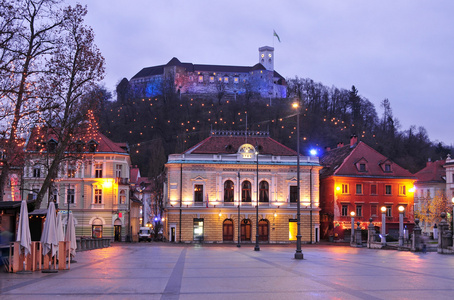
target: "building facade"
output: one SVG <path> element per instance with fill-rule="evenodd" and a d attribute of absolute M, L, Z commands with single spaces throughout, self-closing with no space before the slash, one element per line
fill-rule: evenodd
<path fill-rule="evenodd" d="M 354 213 L 355 223 L 359 221 L 361 229 L 367 229 L 371 217 L 374 225 L 378 228 L 382 227 L 382 215 L 381 208 L 384 207 L 386 216 L 386 232 L 393 236 L 398 238 L 399 220 L 398 206 L 404 206 L 404 226 L 409 230 L 414 227 L 413 205 L 414 183 L 416 179 L 409 171 L 401 167 L 363 142 L 357 142 L 357 137 L 352 137 L 350 144 L 345 146 L 341 144 L 336 148 L 328 151 L 319 159 L 323 168 L 320 172 L 320 188 L 321 226 L 322 238 L 332 238 L 342 240 L 350 238 L 352 212 Z"/>
<path fill-rule="evenodd" d="M 274 48 L 269 46 L 259 47 L 259 62 L 252 66 L 207 65 L 187 63 L 183 63 L 174 57 L 167 64 L 145 68 L 132 77 L 129 84 L 136 97 L 153 97 L 157 95 L 162 95 L 166 89 L 171 89 L 181 96 L 185 95 L 189 97 L 202 96 L 210 96 L 230 99 L 234 100 L 240 96 L 252 97 L 254 94 L 264 98 L 286 98 L 286 83 L 284 78 L 274 70 Z"/>
<path fill-rule="evenodd" d="M 446 194 L 448 201 L 454 204 L 454 158 L 453 160 L 449 154 L 448 155 L 444 167 L 446 171 Z"/>
<path fill-rule="evenodd" d="M 130 191 L 129 180 L 130 158 L 126 144 L 114 143 L 102 134 L 95 130 L 88 131 L 83 129 L 75 136 L 72 146 L 73 152 L 66 155 L 67 159 L 62 161 L 57 176 L 39 208 L 32 212 L 38 220 L 32 218 L 30 222 L 39 221 L 40 215 L 44 215 L 48 205 L 48 201 L 53 201 L 57 204 L 58 210 L 63 212 L 65 221 L 68 211 L 74 214 L 77 237 L 110 238 L 116 241 L 123 241 L 137 237 L 140 214 L 139 211 L 141 204 L 130 201 Z M 58 140 L 52 132 L 36 128 L 32 132 L 26 147 L 26 160 L 24 169 L 22 197 L 29 200 L 35 199 L 47 174 L 47 166 L 52 160 L 53 150 Z M 32 230 L 36 230 L 40 233 L 39 225 L 31 226 Z"/>
<path fill-rule="evenodd" d="M 225 132 L 212 132 L 211 136 L 183 153 L 170 155 L 166 167 L 167 177 L 164 196 L 165 202 L 164 234 L 166 239 L 172 242 L 189 242 L 200 241 L 218 243 L 251 243 L 256 241 L 257 229 L 259 243 L 287 243 L 296 240 L 297 224 L 297 153 L 272 139 L 265 133 Z M 317 157 L 301 157 L 300 164 L 301 230 L 303 242 L 315 242 L 319 240 L 319 174 L 320 166 Z"/>
<path fill-rule="evenodd" d="M 417 182 L 415 182 L 414 205 L 414 210 L 420 214 L 425 214 L 426 216 L 421 218 L 420 226 L 424 234 L 429 235 L 433 230 L 434 223 L 429 221 L 428 220 L 427 211 L 435 197 L 439 197 L 440 200 L 445 201 L 446 191 L 446 171 L 444 168 L 445 160 L 439 160 L 433 162 L 429 160 L 426 164 L 426 167 L 416 173 L 415 176 L 417 178 Z"/>

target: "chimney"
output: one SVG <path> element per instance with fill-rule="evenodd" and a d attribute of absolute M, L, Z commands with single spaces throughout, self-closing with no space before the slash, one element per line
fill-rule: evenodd
<path fill-rule="evenodd" d="M 325 151 L 327 152 L 331 150 L 331 147 L 327 146 L 326 148 L 325 146 Z"/>
<path fill-rule="evenodd" d="M 428 160 L 426 164 L 426 167 L 430 166 L 432 163 L 431 158 L 428 158 Z"/>
<path fill-rule="evenodd" d="M 358 139 L 356 135 L 352 135 L 350 141 L 350 145 L 351 147 L 355 145 L 356 144 Z"/>
<path fill-rule="evenodd" d="M 344 146 L 344 143 L 343 142 L 339 142 L 337 145 L 337 148 L 340 148 Z"/>

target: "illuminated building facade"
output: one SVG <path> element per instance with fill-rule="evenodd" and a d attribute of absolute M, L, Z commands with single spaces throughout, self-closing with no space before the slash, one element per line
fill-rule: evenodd
<path fill-rule="evenodd" d="M 238 243 L 238 237 L 241 243 L 251 243 L 256 241 L 256 226 L 258 222 L 258 238 L 260 243 L 287 243 L 296 240 L 297 225 L 296 221 L 297 215 L 297 153 L 270 138 L 267 133 L 233 132 L 212 132 L 211 136 L 181 154 L 170 154 L 166 167 L 167 177 L 164 191 L 165 207 L 164 237 L 171 242 L 187 242 L 202 241 L 210 243 Z M 300 157 L 301 230 L 303 242 L 318 242 L 319 230 L 319 171 L 321 167 L 317 157 Z M 258 198 L 258 220 L 255 212 Z"/>
<path fill-rule="evenodd" d="M 227 99 L 236 100 L 238 96 L 243 96 L 250 97 L 253 95 L 258 95 L 264 98 L 286 98 L 286 83 L 284 78 L 274 70 L 274 48 L 269 46 L 259 47 L 259 62 L 253 66 L 209 65 L 205 65 L 180 62 L 176 57 L 172 58 L 167 64 L 145 68 L 132 77 L 129 83 L 136 97 L 152 97 L 163 94 L 165 89 L 171 88 L 181 96 L 193 97 L 200 96 L 211 96 L 216 97 L 220 96 Z"/>
<path fill-rule="evenodd" d="M 33 213 L 38 215 L 47 209 L 49 198 L 57 204 L 59 209 L 64 215 L 64 223 L 69 209 L 74 214 L 76 225 L 76 233 L 78 237 L 110 238 L 117 241 L 126 241 L 131 235 L 137 237 L 139 223 L 141 203 L 131 202 L 129 181 L 130 159 L 127 145 L 113 142 L 98 131 L 93 129 L 83 129 L 75 136 L 65 159 L 61 164 L 56 178 L 41 204 Z M 26 158 L 23 180 L 23 198 L 30 200 L 34 200 L 46 176 L 46 166 L 51 160 L 58 140 L 53 133 L 42 128 L 35 128 L 32 132 L 26 147 Z"/>
<path fill-rule="evenodd" d="M 428 209 L 434 197 L 446 197 L 446 171 L 444 168 L 445 160 L 438 160 L 433 162 L 429 160 L 426 164 L 426 167 L 414 174 L 418 181 L 415 184 L 414 203 L 415 211 L 419 211 L 422 213 Z M 434 223 L 428 222 L 425 218 L 421 218 L 420 226 L 423 233 L 429 234 L 433 229 Z"/>
<path fill-rule="evenodd" d="M 399 214 L 398 207 L 402 205 L 405 209 L 404 214 L 404 225 L 409 231 L 414 227 L 413 202 L 415 177 L 407 170 L 401 167 L 363 142 L 357 142 L 357 137 L 353 136 L 349 145 L 340 144 L 337 148 L 329 150 L 319 159 L 323 168 L 320 172 L 320 222 L 322 238 L 344 239 L 350 237 L 351 223 L 351 212 L 355 214 L 355 223 L 359 220 L 361 229 L 367 229 L 370 217 L 375 227 L 381 227 L 381 208 L 386 207 L 386 232 L 397 238 L 399 226 Z"/>

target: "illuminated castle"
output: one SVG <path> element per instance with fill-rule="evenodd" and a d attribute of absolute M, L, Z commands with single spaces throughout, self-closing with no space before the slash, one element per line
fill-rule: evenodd
<path fill-rule="evenodd" d="M 172 90 L 181 96 L 194 97 L 200 96 L 218 98 L 219 102 L 222 99 L 237 99 L 237 96 L 248 99 L 259 96 L 263 98 L 286 98 L 286 84 L 285 80 L 279 73 L 274 70 L 274 48 L 269 46 L 259 47 L 259 62 L 252 66 L 203 65 L 190 63 L 183 63 L 174 57 L 167 64 L 145 68 L 132 77 L 129 83 L 132 90 L 136 97 L 152 97 L 164 94 L 166 90 Z"/>

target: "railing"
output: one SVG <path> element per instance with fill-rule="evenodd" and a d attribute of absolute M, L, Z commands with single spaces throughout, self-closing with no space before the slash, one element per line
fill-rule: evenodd
<path fill-rule="evenodd" d="M 116 183 L 120 185 L 129 185 L 129 178 L 127 178 L 117 177 L 116 179 Z"/>
<path fill-rule="evenodd" d="M 219 201 L 212 200 L 212 201 L 195 202 L 191 201 L 182 201 L 181 205 L 184 208 L 200 208 L 204 207 L 208 208 L 219 207 L 238 207 L 238 201 L 229 202 Z M 297 203 L 271 201 L 269 202 L 259 202 L 259 207 L 292 208 L 297 208 Z M 241 202 L 240 205 L 242 207 L 255 207 L 257 202 L 255 200 L 250 202 Z M 170 207 L 176 208 L 180 207 L 180 202 L 178 201 L 168 201 L 169 208 Z M 308 209 L 309 207 L 308 205 L 304 205 L 301 202 L 301 209 Z M 312 208 L 318 208 L 318 205 L 313 204 Z M 350 217 L 347 218 L 350 219 Z"/>

